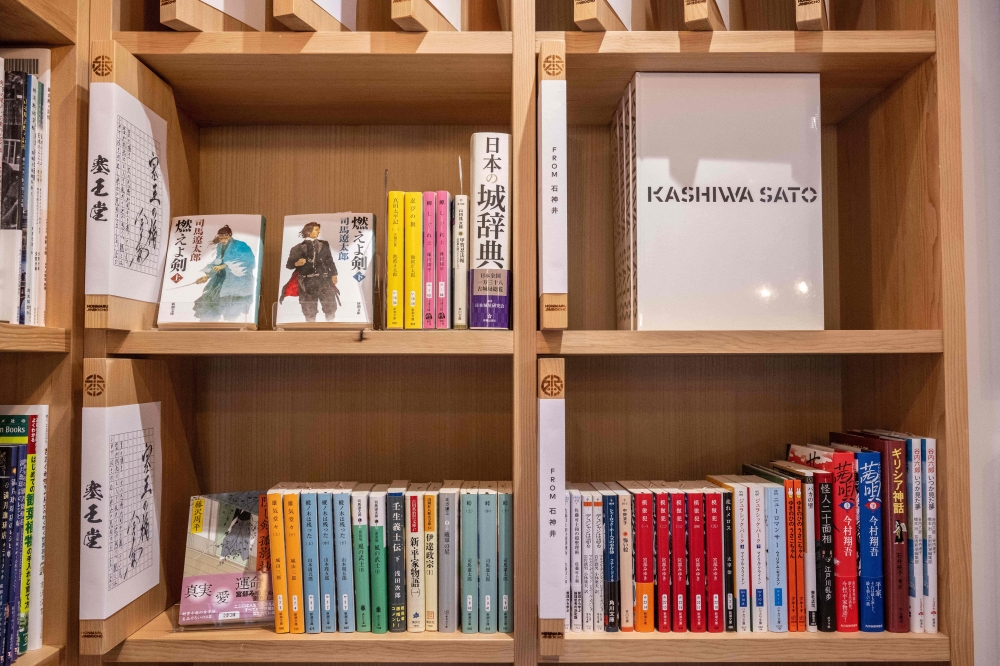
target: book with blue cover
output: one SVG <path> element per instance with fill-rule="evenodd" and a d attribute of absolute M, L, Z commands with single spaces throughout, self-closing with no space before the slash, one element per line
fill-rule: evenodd
<path fill-rule="evenodd" d="M 885 626 L 883 582 L 882 483 L 881 454 L 875 451 L 859 451 L 855 453 L 858 469 L 859 495 L 859 549 L 860 571 L 859 582 L 860 630 L 867 632 L 882 632 Z"/>
<path fill-rule="evenodd" d="M 499 632 L 510 633 L 514 631 L 513 580 L 514 565 L 513 548 L 513 496 L 512 481 L 503 481 L 498 483 L 498 545 L 499 565 L 498 570 L 499 594 Z"/>
<path fill-rule="evenodd" d="M 787 543 L 784 488 L 775 483 L 764 483 L 765 503 L 765 531 L 767 579 L 767 627 L 770 632 L 788 632 L 787 573 L 786 555 L 787 551 Z"/>
<path fill-rule="evenodd" d="M 334 539 L 334 521 L 332 488 L 328 486 L 320 487 L 315 487 L 317 500 L 319 564 L 319 579 L 321 600 L 320 609 L 322 632 L 336 632 L 338 628 L 337 615 L 336 569 L 335 562 Z"/>
<path fill-rule="evenodd" d="M 479 633 L 479 582 L 478 519 L 479 513 L 478 502 L 479 498 L 478 493 L 479 484 L 475 482 L 465 482 L 460 491 L 461 513 L 460 522 L 461 526 L 459 564 L 460 568 L 460 606 L 461 624 L 463 633 Z"/>
<path fill-rule="evenodd" d="M 389 632 L 405 632 L 407 628 L 407 612 L 405 578 L 405 539 L 404 528 L 406 517 L 404 494 L 408 486 L 408 480 L 392 481 L 392 483 L 387 491 L 388 566 Z"/>
<path fill-rule="evenodd" d="M 478 540 L 479 562 L 479 633 L 497 633 L 497 598 L 498 589 L 497 570 L 498 560 L 497 537 L 497 482 L 492 481 L 481 484 L 478 501 Z"/>
<path fill-rule="evenodd" d="M 303 596 L 305 627 L 306 633 L 321 633 L 318 535 L 317 522 L 317 496 L 315 490 L 302 491 L 299 496 L 300 507 L 302 554 Z"/>
<path fill-rule="evenodd" d="M 340 632 L 352 632 L 356 631 L 354 575 L 352 540 L 351 495 L 355 483 L 341 483 L 333 493 L 334 539 L 336 578 L 338 598 L 337 613 Z"/>

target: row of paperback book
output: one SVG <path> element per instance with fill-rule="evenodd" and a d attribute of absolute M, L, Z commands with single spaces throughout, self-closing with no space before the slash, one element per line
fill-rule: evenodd
<path fill-rule="evenodd" d="M 192 497 L 179 619 L 180 626 L 274 623 L 276 633 L 365 632 L 438 632 L 489 633 L 513 632 L 513 503 L 511 482 L 474 482 L 414 483 L 395 481 L 391 484 L 325 483 L 282 483 L 264 493 L 233 493 Z"/>
<path fill-rule="evenodd" d="M 26 651 L 41 648 L 45 509 L 45 479 L 48 430 L 48 406 L 0 406 L 0 623 L 0 651 L 4 665 L 10 664 Z"/>
<path fill-rule="evenodd" d="M 0 123 L 3 141 L 2 174 L 0 178 L 0 322 L 45 326 L 45 279 L 47 230 L 50 78 L 50 51 L 46 49 L 0 49 Z"/>
<path fill-rule="evenodd" d="M 831 445 L 789 445 L 787 460 L 743 467 L 744 475 L 710 475 L 706 481 L 629 481 L 568 485 L 565 497 L 566 541 L 565 551 L 566 631 L 715 632 L 883 631 L 936 633 L 938 629 L 936 553 L 936 441 L 887 431 L 831 432 Z"/>

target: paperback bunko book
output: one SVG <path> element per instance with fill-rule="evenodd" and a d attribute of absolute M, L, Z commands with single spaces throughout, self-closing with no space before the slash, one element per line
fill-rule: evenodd
<path fill-rule="evenodd" d="M 603 496 L 591 483 L 593 498 L 594 526 L 594 559 L 593 576 L 594 632 L 605 632 L 605 599 L 604 572 L 605 550 L 605 534 Z"/>
<path fill-rule="evenodd" d="M 352 213 L 285 215 L 282 237 L 282 247 L 276 327 L 291 329 L 314 328 L 337 329 L 359 329 L 373 327 L 373 270 L 375 239 L 375 218 L 372 214 Z M 393 310 L 389 307 L 390 323 Z"/>
<path fill-rule="evenodd" d="M 355 590 L 352 539 L 351 496 L 355 483 L 351 482 L 341 482 L 333 491 L 334 547 L 338 601 L 337 611 L 339 630 L 343 632 L 353 632 L 357 630 L 355 610 Z"/>
<path fill-rule="evenodd" d="M 405 268 L 404 239 L 404 191 L 390 191 L 388 195 L 387 210 L 387 242 L 386 253 L 387 271 L 386 294 L 386 329 L 402 329 L 404 320 L 404 274 Z"/>
<path fill-rule="evenodd" d="M 389 486 L 384 484 L 374 486 L 369 496 L 369 531 L 372 610 L 372 630 L 376 635 L 388 632 L 388 561 L 387 538 L 387 493 Z"/>
<path fill-rule="evenodd" d="M 321 633 L 320 572 L 320 555 L 318 539 L 319 533 L 318 529 L 317 494 L 313 487 L 300 492 L 300 512 L 302 543 L 303 602 L 306 633 Z"/>
<path fill-rule="evenodd" d="M 471 204 L 472 253 L 470 260 L 470 329 L 506 329 L 510 327 L 511 266 L 510 243 L 511 207 L 509 197 L 510 166 L 509 161 L 509 134 L 488 132 L 473 133 L 471 144 Z"/>
<path fill-rule="evenodd" d="M 271 624 L 275 618 L 270 573 L 266 565 L 272 556 L 268 530 L 261 534 L 260 523 L 261 497 L 267 495 L 262 491 L 193 496 L 190 501 L 187 537 L 178 621 L 181 626 L 248 624 Z"/>
<path fill-rule="evenodd" d="M 514 564 L 513 543 L 514 539 L 513 524 L 513 483 L 509 481 L 499 481 L 498 487 L 498 631 L 511 634 L 514 630 L 514 586 L 513 582 Z"/>
<path fill-rule="evenodd" d="M 425 631 L 438 631 L 439 619 L 438 606 L 440 545 L 439 540 L 438 507 L 439 493 L 442 487 L 442 483 L 434 482 L 428 484 L 423 497 L 424 568 L 425 612 Z"/>
<path fill-rule="evenodd" d="M 452 322 L 455 329 L 469 329 L 469 271 L 471 246 L 470 242 L 469 207 L 469 197 L 465 195 L 455 195 L 453 203 L 453 215 L 452 238 L 453 243 L 452 264 L 452 287 L 453 291 L 452 308 Z"/>
<path fill-rule="evenodd" d="M 435 272 L 436 276 L 435 297 L 436 329 L 452 329 L 452 310 L 451 306 L 452 294 L 451 280 L 452 252 L 451 236 L 452 232 L 452 199 L 449 192 L 442 190 L 436 192 L 436 212 L 435 233 L 436 241 Z"/>
<path fill-rule="evenodd" d="M 287 581 L 288 567 L 285 548 L 283 509 L 283 498 L 282 483 L 267 491 L 267 514 L 271 563 L 270 568 L 272 580 L 272 591 L 276 633 L 290 633 L 290 619 L 288 605 L 288 585 Z"/>
<path fill-rule="evenodd" d="M 406 542 L 405 546 L 407 625 L 407 632 L 422 632 L 426 630 L 425 601 L 425 589 L 426 585 L 424 574 L 425 545 L 424 540 L 424 511 L 423 500 L 428 483 L 416 483 L 409 486 L 404 495 L 406 511 L 405 534 Z"/>
<path fill-rule="evenodd" d="M 459 527 L 461 481 L 445 481 L 438 494 L 438 527 L 439 541 L 438 577 L 439 583 L 438 606 L 438 631 L 444 633 L 455 633 L 459 625 Z"/>
<path fill-rule="evenodd" d="M 409 482 L 404 480 L 393 481 L 387 491 L 388 561 L 389 632 L 405 632 L 407 628 L 406 570 L 405 559 L 407 512 L 404 495 Z"/>
<path fill-rule="evenodd" d="M 333 504 L 333 487 L 329 485 L 314 485 L 312 489 L 316 491 L 318 512 L 320 569 L 319 567 L 321 603 L 320 608 L 322 632 L 336 632 L 338 627 L 337 612 L 336 571 L 334 544 L 335 538 Z"/>
<path fill-rule="evenodd" d="M 422 329 L 434 329 L 436 325 L 436 300 L 435 296 L 436 276 L 436 249 L 437 245 L 436 228 L 436 193 L 432 191 L 424 191 L 423 196 L 422 218 L 423 222 L 422 235 L 423 239 L 422 256 L 422 271 L 423 279 L 422 286 L 423 310 Z"/>
<path fill-rule="evenodd" d="M 800 481 L 802 488 L 803 572 L 805 625 L 803 631 L 818 631 L 817 554 L 817 547 L 815 478 L 814 469 L 785 461 L 772 461 L 771 466 Z"/>
<path fill-rule="evenodd" d="M 478 547 L 479 483 L 470 481 L 463 484 L 460 492 L 461 512 L 460 522 L 461 528 L 460 551 L 460 610 L 462 621 L 461 625 L 463 633 L 479 633 L 479 594 Z"/>
<path fill-rule="evenodd" d="M 498 629 L 498 610 L 497 606 L 498 584 L 498 508 L 497 481 L 489 481 L 480 483 L 478 503 L 479 590 L 479 633 L 496 633 Z"/>
<path fill-rule="evenodd" d="M 583 547 L 582 522 L 583 502 L 580 490 L 567 483 L 570 497 L 570 556 L 571 630 L 575 632 L 583 631 L 583 591 L 582 587 Z"/>
<path fill-rule="evenodd" d="M 258 215 L 212 215 L 174 218 L 171 222 L 169 242 L 157 321 L 158 328 L 243 328 L 256 329 L 261 275 L 260 263 L 263 252 L 265 219 Z"/>
<path fill-rule="evenodd" d="M 424 222 L 422 213 L 423 197 L 422 192 L 405 192 L 404 200 L 404 329 L 421 329 L 423 325 L 423 228 Z"/>
<path fill-rule="evenodd" d="M 358 484 L 351 493 L 352 538 L 354 577 L 356 627 L 358 632 L 372 632 L 372 618 L 371 567 L 369 533 L 369 497 L 374 484 Z"/>

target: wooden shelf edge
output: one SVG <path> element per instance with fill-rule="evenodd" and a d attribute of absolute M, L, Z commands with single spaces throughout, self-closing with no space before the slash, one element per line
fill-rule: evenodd
<path fill-rule="evenodd" d="M 103 657 L 104 662 L 196 662 L 231 663 L 257 662 L 437 662 L 456 663 L 513 663 L 515 642 L 511 634 L 473 634 L 428 632 L 422 633 L 393 633 L 378 635 L 364 633 L 276 634 L 271 628 L 260 628 L 176 631 L 172 620 L 173 608 L 161 614 Z"/>
<path fill-rule="evenodd" d="M 565 651 L 559 661 L 570 663 L 601 662 L 828 662 L 833 654 L 866 661 L 917 662 L 937 662 L 950 660 L 950 639 L 943 634 L 846 633 L 764 633 L 758 634 L 736 633 L 713 634 L 671 633 L 630 633 L 626 634 L 576 633 L 566 632 L 565 637 Z"/>
<path fill-rule="evenodd" d="M 943 338 L 941 330 L 870 330 L 864 331 L 830 330 L 826 331 L 550 331 L 537 333 L 537 353 L 557 355 L 604 355 L 759 354 L 772 355 L 795 354 L 922 354 L 943 352 Z"/>
<path fill-rule="evenodd" d="M 70 335 L 66 329 L 59 328 L 16 325 L 0 323 L 0 352 L 68 353 L 70 348 Z"/>
<path fill-rule="evenodd" d="M 61 646 L 54 646 L 45 645 L 35 650 L 28 651 L 18 657 L 17 663 L 22 666 L 58 666 L 64 659 L 65 648 Z"/>
<path fill-rule="evenodd" d="M 76 2 L 46 0 L 0 0 L 0 16 L 3 16 L 4 23 L 0 25 L 0 42 L 5 42 L 43 46 L 57 46 L 73 44 L 76 39 Z M 71 12 L 62 11 L 68 8 Z"/>
<path fill-rule="evenodd" d="M 513 355 L 513 331 L 364 331 L 363 335 L 358 331 L 163 331 L 154 330 L 126 332 L 108 331 L 107 353 L 121 355 L 350 355 Z"/>

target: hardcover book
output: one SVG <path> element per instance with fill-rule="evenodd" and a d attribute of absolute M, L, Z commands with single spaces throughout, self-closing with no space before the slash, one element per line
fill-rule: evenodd
<path fill-rule="evenodd" d="M 471 142 L 471 227 L 474 231 L 470 261 L 470 329 L 508 329 L 510 325 L 510 298 L 512 289 L 509 239 L 511 223 L 509 150 L 510 134 L 486 132 L 473 134 Z"/>
<path fill-rule="evenodd" d="M 856 454 L 858 467 L 859 515 L 858 519 L 860 572 L 859 579 L 859 619 L 861 632 L 884 632 L 883 560 L 882 484 L 881 455 L 875 451 L 860 451 Z"/>

